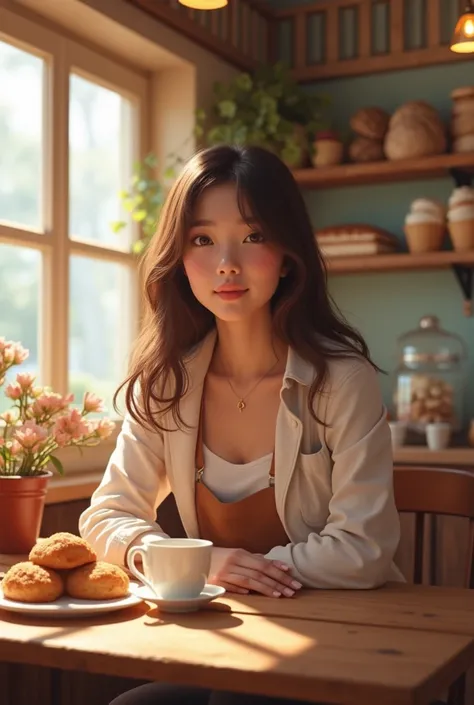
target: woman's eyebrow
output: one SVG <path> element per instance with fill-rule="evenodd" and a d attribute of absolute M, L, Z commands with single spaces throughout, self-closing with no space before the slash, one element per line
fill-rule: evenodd
<path fill-rule="evenodd" d="M 191 222 L 190 227 L 214 226 L 218 224 L 214 221 L 207 219 L 198 219 Z M 237 224 L 251 225 L 255 225 L 257 223 L 257 219 L 251 217 L 245 219 L 241 218 L 237 220 Z"/>

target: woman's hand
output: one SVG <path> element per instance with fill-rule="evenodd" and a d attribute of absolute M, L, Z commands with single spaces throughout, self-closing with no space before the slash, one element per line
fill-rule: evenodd
<path fill-rule="evenodd" d="M 224 587 L 227 591 L 246 595 L 251 590 L 270 597 L 278 597 L 282 596 L 291 597 L 303 586 L 289 575 L 289 567 L 283 563 L 266 559 L 263 555 L 251 553 L 242 549 L 230 549 L 213 547 L 212 552 L 211 569 L 209 582 Z"/>

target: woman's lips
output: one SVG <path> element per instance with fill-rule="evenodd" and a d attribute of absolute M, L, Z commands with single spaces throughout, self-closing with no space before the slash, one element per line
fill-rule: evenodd
<path fill-rule="evenodd" d="M 217 291 L 214 293 L 222 299 L 222 300 L 229 301 L 240 299 L 243 295 L 247 293 L 248 290 L 244 289 L 238 289 L 234 290 L 222 291 Z"/>

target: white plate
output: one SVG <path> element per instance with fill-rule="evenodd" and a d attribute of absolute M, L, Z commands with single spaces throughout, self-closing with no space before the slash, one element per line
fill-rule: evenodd
<path fill-rule="evenodd" d="M 206 584 L 200 595 L 194 598 L 176 600 L 160 598 L 155 595 L 146 585 L 130 584 L 130 590 L 132 594 L 144 601 L 156 604 L 162 612 L 180 613 L 193 612 L 198 610 L 213 600 L 225 593 L 225 588 L 218 586 Z"/>
<path fill-rule="evenodd" d="M 64 596 L 53 602 L 47 603 L 25 603 L 12 600 L 4 597 L 3 592 L 0 587 L 0 608 L 8 611 L 32 615 L 47 617 L 73 618 L 94 615 L 94 614 L 111 612 L 124 609 L 139 604 L 142 600 L 133 594 L 129 593 L 126 597 L 116 599 L 97 601 L 76 599 L 68 596 Z"/>

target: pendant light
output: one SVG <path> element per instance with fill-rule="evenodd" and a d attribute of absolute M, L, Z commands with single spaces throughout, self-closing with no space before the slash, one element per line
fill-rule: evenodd
<path fill-rule="evenodd" d="M 464 12 L 460 17 L 456 25 L 451 42 L 450 47 L 451 50 L 456 53 L 474 53 L 474 8 L 473 1 L 469 0 L 465 8 Z"/>
<path fill-rule="evenodd" d="M 181 4 L 189 8 L 200 10 L 214 10 L 219 9 L 224 7 L 228 5 L 228 0 L 178 0 Z"/>

